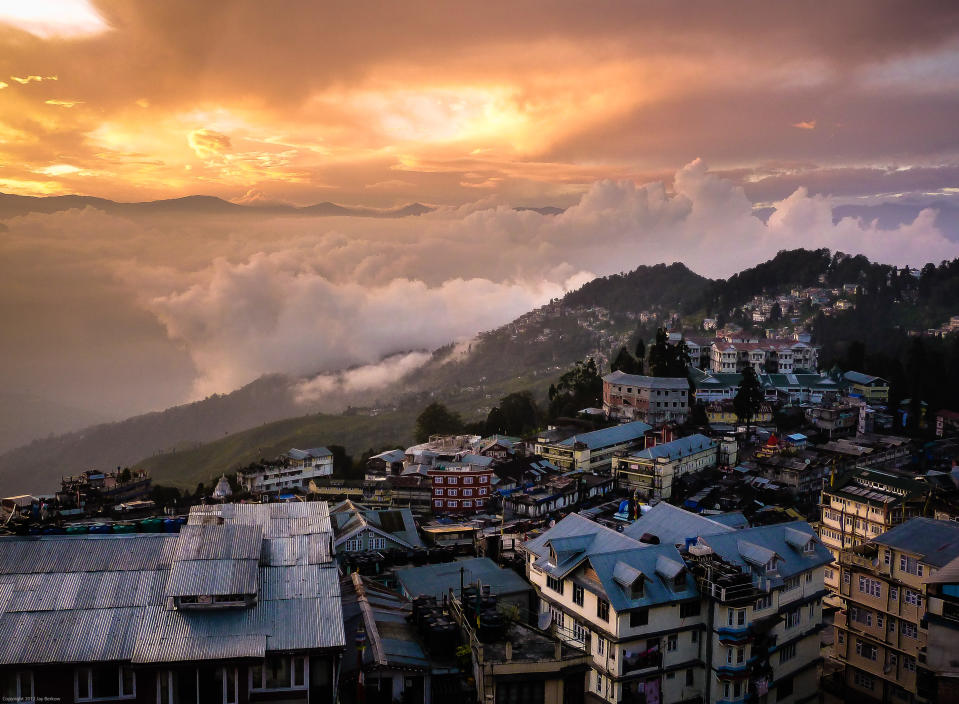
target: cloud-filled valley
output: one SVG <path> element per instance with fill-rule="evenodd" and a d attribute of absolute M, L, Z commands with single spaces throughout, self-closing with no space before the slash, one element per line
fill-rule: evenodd
<path fill-rule="evenodd" d="M 351 377 L 321 376 L 301 391 L 313 404 L 331 387 L 369 389 L 425 361 L 423 352 L 496 326 L 596 276 L 628 270 L 642 264 L 679 261 L 710 277 L 727 276 L 789 247 L 828 247 L 899 265 L 914 265 L 959 256 L 959 245 L 942 234 L 930 208 L 892 231 L 856 218 L 833 219 L 833 200 L 798 189 L 776 204 L 765 222 L 754 215 L 753 206 L 740 186 L 711 172 L 698 159 L 676 172 L 671 186 L 606 180 L 594 183 L 575 204 L 557 216 L 517 209 L 497 198 L 401 219 L 159 215 L 123 218 L 90 208 L 51 214 L 32 214 L 7 220 L 0 244 L 4 329 L 20 331 L 4 339 L 2 383 L 13 391 L 28 390 L 116 417 L 231 390 L 265 373 L 279 372 L 305 377 L 355 367 Z"/>

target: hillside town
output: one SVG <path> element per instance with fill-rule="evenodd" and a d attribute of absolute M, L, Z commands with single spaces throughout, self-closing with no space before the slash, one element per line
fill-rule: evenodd
<path fill-rule="evenodd" d="M 147 472 L 126 468 L 64 477 L 56 495 L 2 498 L 0 613 L 4 693 L 19 700 L 204 702 L 307 701 L 439 704 L 446 701 L 638 704 L 843 701 L 951 702 L 959 698 L 959 668 L 948 652 L 959 625 L 959 415 L 946 410 L 910 421 L 913 404 L 889 407 L 889 381 L 857 370 L 819 370 L 819 349 L 807 336 L 751 338 L 715 331 L 713 339 L 675 330 L 660 330 L 655 354 L 688 355 L 687 376 L 668 377 L 617 370 L 603 374 L 597 404 L 526 434 L 434 433 L 419 443 L 370 454 L 359 478 L 343 477 L 328 447 L 291 448 L 278 457 L 223 473 L 205 494 L 165 503 Z M 920 442 L 905 429 L 922 424 L 936 439 Z M 54 642 L 36 641 L 35 633 L 57 633 Z"/>

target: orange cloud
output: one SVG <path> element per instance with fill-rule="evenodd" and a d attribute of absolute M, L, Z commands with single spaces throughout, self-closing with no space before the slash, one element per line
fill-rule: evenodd
<path fill-rule="evenodd" d="M 791 126 L 799 129 L 810 130 L 814 130 L 816 127 L 816 120 L 810 120 L 808 121 L 802 121 L 792 124 Z"/>
<path fill-rule="evenodd" d="M 54 81 L 58 81 L 58 76 L 52 76 L 29 75 L 24 77 L 12 76 L 11 79 L 21 84 L 27 84 L 33 82 Z"/>
<path fill-rule="evenodd" d="M 188 143 L 199 159 L 215 159 L 222 158 L 223 154 L 231 149 L 231 141 L 229 136 L 207 129 L 198 129 L 189 133 L 188 138 Z"/>

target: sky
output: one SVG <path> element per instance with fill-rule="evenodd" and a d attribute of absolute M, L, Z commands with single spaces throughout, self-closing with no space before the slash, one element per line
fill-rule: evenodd
<path fill-rule="evenodd" d="M 0 221 L 0 325 L 15 334 L 0 336 L 0 387 L 117 418 L 230 391 L 266 372 L 310 376 L 359 365 L 353 383 L 368 388 L 421 364 L 430 349 L 499 325 L 593 277 L 678 260 L 706 276 L 727 276 L 789 247 L 824 246 L 903 266 L 959 256 L 959 233 L 945 230 L 936 213 L 959 204 L 959 6 L 952 2 L 525 2 L 441 3 L 92 0 L 0 2 L 0 192 L 34 196 L 80 194 L 132 202 L 204 194 L 242 204 L 334 202 L 382 209 L 417 201 L 437 208 L 429 214 L 402 219 L 281 217 L 266 211 L 244 216 L 123 215 L 91 207 L 50 214 L 32 213 Z M 834 207 L 845 204 L 910 206 L 901 223 L 879 225 L 869 217 L 834 218 Z M 323 376 L 303 390 L 313 400 L 323 395 L 327 382 Z M 565 208 L 559 216 L 515 209 L 521 205 Z"/>

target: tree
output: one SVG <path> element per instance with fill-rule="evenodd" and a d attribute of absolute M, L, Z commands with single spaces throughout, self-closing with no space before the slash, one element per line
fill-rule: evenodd
<path fill-rule="evenodd" d="M 434 402 L 427 406 L 417 418 L 415 428 L 415 437 L 418 442 L 426 442 L 431 435 L 449 435 L 461 432 L 463 425 L 462 417 L 457 413 L 452 412 L 439 402 Z"/>
<path fill-rule="evenodd" d="M 590 358 L 585 362 L 576 362 L 574 368 L 562 375 L 558 383 L 551 390 L 549 413 L 550 418 L 575 415 L 580 410 L 587 407 L 598 406 L 601 402 L 603 383 L 594 360 Z"/>
<path fill-rule="evenodd" d="M 611 364 L 611 371 L 621 371 L 628 374 L 633 374 L 637 373 L 636 369 L 637 363 L 636 359 L 630 354 L 626 347 L 621 347 L 616 357 Z"/>
<path fill-rule="evenodd" d="M 337 476 L 348 476 L 353 469 L 353 464 L 352 457 L 346 454 L 346 449 L 340 445 L 328 445 L 327 447 L 333 455 L 333 474 Z"/>
<path fill-rule="evenodd" d="M 635 350 L 636 370 L 636 374 L 643 374 L 644 370 L 646 353 L 646 346 L 641 336 L 637 342 Z"/>
<path fill-rule="evenodd" d="M 751 424 L 753 419 L 758 413 L 764 400 L 764 394 L 753 366 L 747 365 L 743 372 L 743 377 L 737 394 L 733 400 L 734 410 L 738 418 L 746 423 L 746 432 L 747 440 L 750 436 Z"/>
<path fill-rule="evenodd" d="M 669 343 L 666 328 L 658 328 L 656 335 L 656 340 L 649 353 L 649 370 L 652 375 L 658 377 L 674 377 L 678 378 L 687 376 L 690 363 L 689 351 L 685 341 L 681 340 L 675 345 Z"/>
<path fill-rule="evenodd" d="M 539 423 L 539 410 L 530 392 L 524 391 L 510 394 L 500 399 L 499 404 L 491 409 L 486 421 L 485 434 L 503 434 L 520 436 L 535 429 Z"/>
<path fill-rule="evenodd" d="M 701 401 L 696 401 L 690 408 L 690 414 L 688 420 L 688 425 L 695 427 L 706 427 L 710 426 L 705 404 Z"/>

